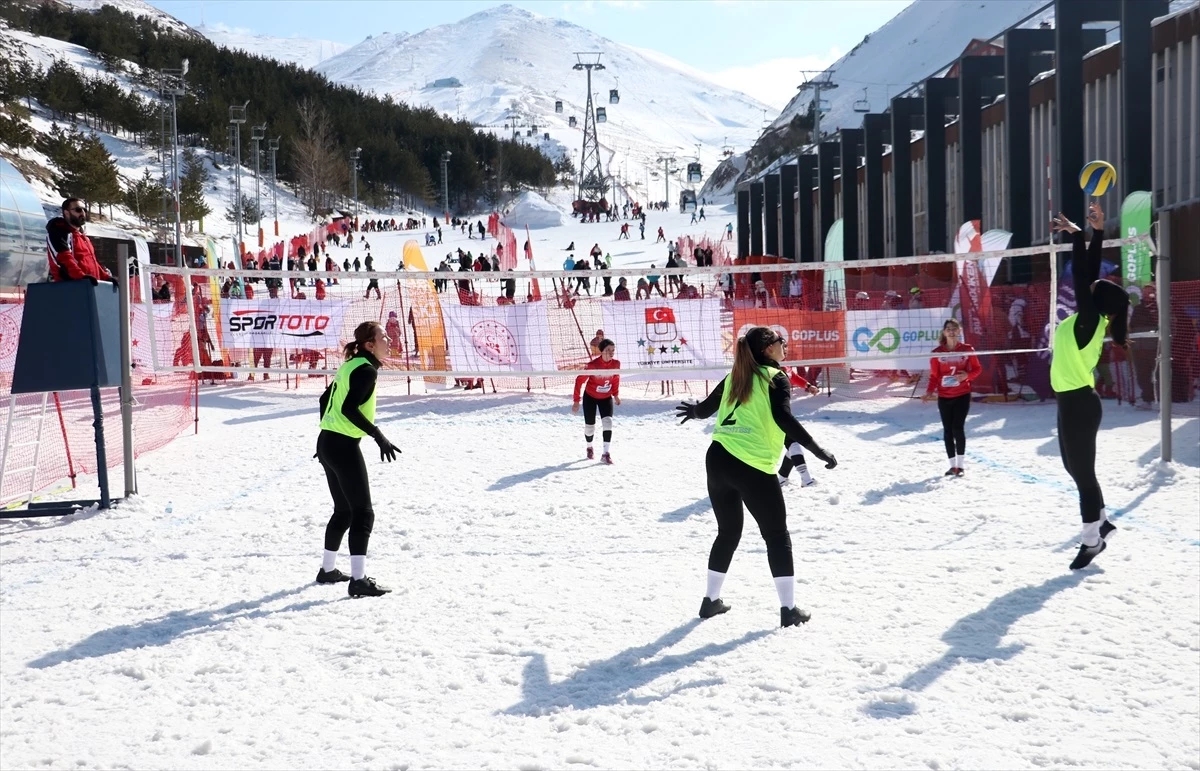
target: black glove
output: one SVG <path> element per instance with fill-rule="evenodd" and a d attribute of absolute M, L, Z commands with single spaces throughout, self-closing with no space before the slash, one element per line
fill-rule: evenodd
<path fill-rule="evenodd" d="M 694 403 L 682 402 L 676 407 L 677 413 L 676 418 L 682 418 L 679 424 L 680 425 L 687 422 L 688 420 L 696 418 L 694 410 L 696 405 Z"/>
<path fill-rule="evenodd" d="M 827 469 L 834 469 L 837 465 L 837 460 L 833 454 L 823 449 L 818 448 L 818 451 L 814 452 L 814 455 L 820 460 L 825 462 Z"/>
<path fill-rule="evenodd" d="M 104 280 L 112 283 L 114 287 L 118 286 L 118 279 L 114 276 L 110 276 Z"/>
<path fill-rule="evenodd" d="M 91 276 L 86 276 L 87 279 L 93 287 L 97 286 L 98 285 L 98 281 L 95 277 Z"/>
<path fill-rule="evenodd" d="M 401 451 L 388 440 L 377 427 L 373 436 L 380 450 L 382 462 L 392 462 Z"/>

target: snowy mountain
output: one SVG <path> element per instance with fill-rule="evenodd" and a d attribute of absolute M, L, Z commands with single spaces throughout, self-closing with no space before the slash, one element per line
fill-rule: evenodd
<path fill-rule="evenodd" d="M 180 35 L 191 36 L 199 36 L 198 32 L 169 14 L 142 0 L 58 0 L 62 5 L 82 11 L 97 11 L 103 6 L 111 6 L 122 12 L 127 13 L 139 18 L 148 17 L 154 21 L 158 22 L 161 27 Z"/>
<path fill-rule="evenodd" d="M 232 28 L 219 24 L 200 26 L 197 31 L 219 46 L 273 59 L 282 62 L 295 64 L 302 68 L 313 69 L 319 64 L 347 50 L 349 46 L 335 41 L 301 38 L 283 38 L 260 34 L 241 28 Z"/>
<path fill-rule="evenodd" d="M 696 70 L 656 52 L 647 52 L 612 41 L 573 24 L 506 5 L 484 10 L 455 23 L 437 26 L 412 35 L 389 33 L 377 35 L 314 68 L 335 82 L 394 97 L 397 101 L 426 106 L 498 131 L 514 112 L 530 141 L 544 142 L 542 135 L 549 132 L 548 155 L 564 147 L 577 153 L 581 145 L 586 88 L 586 73 L 573 70 L 577 51 L 600 51 L 605 69 L 593 73 L 592 88 L 597 104 L 607 110 L 607 122 L 599 126 L 598 135 L 608 172 L 632 179 L 638 195 L 664 196 L 661 156 L 674 156 L 680 169 L 696 156 L 696 143 L 705 175 L 715 167 L 724 143 L 745 148 L 760 133 L 766 106 L 745 95 L 713 83 Z M 609 89 L 619 88 L 620 104 L 609 104 Z M 671 197 L 677 197 L 679 176 L 672 174 Z M 563 101 L 563 113 L 555 113 L 555 100 Z M 577 128 L 568 126 L 572 115 L 578 119 Z"/>

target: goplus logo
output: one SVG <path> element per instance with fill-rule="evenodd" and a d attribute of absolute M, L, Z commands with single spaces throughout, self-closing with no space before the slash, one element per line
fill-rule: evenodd
<path fill-rule="evenodd" d="M 323 336 L 330 321 L 330 316 L 321 314 L 280 314 L 263 310 L 239 310 L 233 312 L 229 320 L 231 332 L 276 332 L 285 336 L 296 337 L 306 337 Z"/>
<path fill-rule="evenodd" d="M 837 342 L 841 340 L 841 329 L 813 329 L 809 328 L 797 329 L 790 329 L 778 324 L 773 324 L 768 327 L 779 336 L 794 342 Z M 744 324 L 738 331 L 736 337 L 742 337 L 752 329 L 764 325 L 750 324 Z"/>
<path fill-rule="evenodd" d="M 936 329 L 914 330 L 907 330 L 903 332 L 893 327 L 886 327 L 876 331 L 866 327 L 859 327 L 852 335 L 852 343 L 856 350 L 862 353 L 866 353 L 873 350 L 884 353 L 890 353 L 899 348 L 902 342 L 912 344 L 931 343 L 936 344 L 940 336 L 940 330 Z"/>

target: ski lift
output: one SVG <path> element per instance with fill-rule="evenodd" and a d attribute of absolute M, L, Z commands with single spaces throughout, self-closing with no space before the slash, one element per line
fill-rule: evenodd
<path fill-rule="evenodd" d="M 606 123 L 606 108 L 602 107 L 596 107 L 595 114 L 596 122 L 601 123 Z"/>
<path fill-rule="evenodd" d="M 856 100 L 853 105 L 854 112 L 859 113 L 868 113 L 871 109 L 869 101 L 867 97 L 867 88 L 863 88 L 863 98 Z"/>
<path fill-rule="evenodd" d="M 727 142 L 727 136 L 726 138 L 726 142 L 723 144 L 721 153 L 722 157 L 727 158 L 732 157 L 734 153 L 732 148 Z"/>
<path fill-rule="evenodd" d="M 577 126 L 577 120 L 575 116 L 570 116 L 568 123 L 569 127 L 573 128 Z"/>
<path fill-rule="evenodd" d="M 829 100 L 823 99 L 819 99 L 817 106 L 817 112 L 822 113 L 828 113 L 831 108 Z"/>
<path fill-rule="evenodd" d="M 564 109 L 562 100 L 555 100 L 555 112 L 559 114 L 563 113 Z"/>
<path fill-rule="evenodd" d="M 619 103 L 620 98 L 618 89 L 614 88 L 610 89 L 609 96 L 609 103 L 614 105 Z"/>
<path fill-rule="evenodd" d="M 546 131 L 543 135 L 544 141 L 549 141 L 550 139 L 550 133 Z"/>
<path fill-rule="evenodd" d="M 702 168 L 700 163 L 696 162 L 687 163 L 687 181 L 690 183 L 698 183 L 702 181 Z"/>

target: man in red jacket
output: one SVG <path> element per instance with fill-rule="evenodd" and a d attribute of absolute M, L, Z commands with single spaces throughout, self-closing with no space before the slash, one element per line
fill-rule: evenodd
<path fill-rule="evenodd" d="M 115 284 L 115 278 L 98 262 L 92 242 L 82 230 L 86 222 L 86 211 L 79 198 L 67 198 L 62 205 L 62 216 L 51 219 L 47 224 L 47 253 L 50 281 L 89 279 L 96 281 L 111 281 Z"/>

